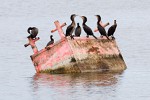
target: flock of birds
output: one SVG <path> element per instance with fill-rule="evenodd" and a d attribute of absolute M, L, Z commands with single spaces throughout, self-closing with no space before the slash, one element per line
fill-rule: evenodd
<path fill-rule="evenodd" d="M 79 15 L 73 14 L 72 14 L 70 18 L 72 22 L 68 27 L 67 27 L 65 36 L 68 37 L 66 36 L 70 36 L 72 40 L 73 39 L 75 38 L 73 37 L 80 37 L 81 33 L 81 28 L 78 22 L 77 24 L 77 28 L 76 25 L 75 20 L 74 20 L 76 16 L 77 16 Z M 108 40 L 111 35 L 112 39 L 115 39 L 115 37 L 113 36 L 117 26 L 116 20 L 114 20 L 114 24 L 109 28 L 107 34 L 105 28 L 100 24 L 101 20 L 101 16 L 99 15 L 95 15 L 97 18 L 97 28 L 101 36 L 101 37 L 106 36 Z M 84 16 L 80 16 L 81 17 L 83 21 L 82 25 L 83 29 L 87 35 L 86 37 L 89 38 L 87 37 L 92 36 L 96 39 L 98 38 L 94 35 L 94 34 L 91 28 L 87 25 L 86 26 L 87 19 L 88 18 Z M 27 31 L 30 35 L 26 38 L 30 38 L 35 39 L 38 33 L 38 29 L 35 27 L 29 27 Z M 48 46 L 54 43 L 53 35 L 50 35 L 50 40 L 47 44 L 46 46 Z M 75 33 L 73 36 L 73 32 L 75 31 Z"/>
<path fill-rule="evenodd" d="M 110 35 L 112 38 L 113 39 L 115 39 L 114 36 L 113 36 L 117 26 L 116 20 L 114 20 L 114 24 L 109 28 L 107 34 L 105 28 L 100 24 L 101 20 L 101 16 L 99 15 L 95 15 L 97 18 L 97 28 L 99 32 L 101 35 L 101 37 L 106 36 L 108 40 Z M 76 37 L 80 37 L 81 33 L 81 28 L 79 24 L 80 23 L 77 23 L 77 27 L 75 29 L 76 23 L 75 25 L 75 20 L 74 20 L 76 16 L 77 16 L 79 15 L 73 14 L 72 14 L 70 18 L 72 22 L 67 28 L 66 31 L 66 36 L 70 36 L 72 38 L 75 36 Z M 94 34 L 91 28 L 87 25 L 86 26 L 87 19 L 88 18 L 84 16 L 80 16 L 81 17 L 83 21 L 82 25 L 83 29 L 87 35 L 87 39 L 90 35 L 93 36 L 96 40 L 97 38 Z M 75 35 L 73 35 L 72 36 L 74 29 L 75 31 Z"/>

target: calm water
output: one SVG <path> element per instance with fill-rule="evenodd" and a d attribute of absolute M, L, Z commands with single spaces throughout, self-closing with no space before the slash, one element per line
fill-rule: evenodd
<path fill-rule="evenodd" d="M 142 0 L 99 0 L 95 1 L 91 0 L 71 0 L 23 0 L 0 0 L 0 38 L 1 36 L 0 43 L 0 100 L 80 100 L 84 99 L 89 100 L 150 100 L 150 77 L 150 63 L 149 65 L 150 57 L 150 19 L 149 15 L 150 9 L 150 0 Z M 96 26 L 96 17 L 92 15 L 100 14 L 104 23 L 109 21 L 112 25 L 114 19 L 118 20 L 117 21 L 118 25 L 115 35 L 118 44 L 128 68 L 123 73 L 115 74 L 100 74 L 96 73 L 72 74 L 51 75 L 47 74 L 36 74 L 33 66 L 29 56 L 33 53 L 30 47 L 26 48 L 25 49 L 23 45 L 27 42 L 26 36 L 28 35 L 26 31 L 29 26 L 35 26 L 39 28 L 39 37 L 42 39 L 36 43 L 39 49 L 43 48 L 49 40 L 50 31 L 55 27 L 53 23 L 55 20 L 59 20 L 61 23 L 65 22 L 70 25 L 70 21 L 69 16 L 73 13 L 80 15 L 84 15 L 88 17 L 88 21 L 87 23 L 93 30 Z M 53 34 L 55 41 L 59 39 L 57 32 Z M 81 18 L 76 17 L 76 21 L 81 23 L 82 22 Z M 94 33 L 98 36 L 99 36 L 99 33 Z M 65 31 L 66 27 L 63 28 Z M 106 30 L 109 28 L 107 26 Z"/>

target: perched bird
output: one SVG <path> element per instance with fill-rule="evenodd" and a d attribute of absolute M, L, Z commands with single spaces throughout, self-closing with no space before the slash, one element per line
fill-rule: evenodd
<path fill-rule="evenodd" d="M 108 36 L 111 36 L 113 40 L 114 39 L 116 38 L 113 36 L 113 35 L 116 29 L 117 25 L 116 20 L 114 20 L 114 25 L 111 26 L 108 30 Z"/>
<path fill-rule="evenodd" d="M 81 33 L 81 28 L 78 22 L 77 25 L 77 26 L 75 30 L 75 35 L 76 37 L 80 37 Z"/>
<path fill-rule="evenodd" d="M 91 28 L 86 25 L 87 19 L 85 16 L 81 16 L 82 20 L 83 18 L 83 23 L 82 24 L 83 28 L 87 35 L 88 38 L 90 34 L 91 35 L 96 39 L 98 38 L 95 36 L 94 37 L 94 33 L 93 33 Z"/>
<path fill-rule="evenodd" d="M 74 19 L 77 15 L 76 14 L 72 14 L 70 18 L 72 22 L 67 28 L 66 31 L 66 36 L 72 36 L 72 34 L 74 30 L 76 25 L 75 24 L 75 20 Z"/>
<path fill-rule="evenodd" d="M 100 24 L 101 19 L 100 15 L 95 15 L 97 18 L 98 19 L 97 24 L 97 28 L 99 32 L 101 35 L 101 37 L 106 36 L 107 38 L 108 39 L 109 39 L 104 28 L 104 26 L 103 28 Z"/>
<path fill-rule="evenodd" d="M 36 37 L 38 33 L 38 28 L 34 27 L 29 27 L 27 30 L 27 31 L 30 35 L 26 38 L 32 38 L 32 39 L 36 38 Z"/>
<path fill-rule="evenodd" d="M 52 45 L 54 42 L 53 35 L 50 35 L 50 40 L 47 44 L 46 46 Z"/>

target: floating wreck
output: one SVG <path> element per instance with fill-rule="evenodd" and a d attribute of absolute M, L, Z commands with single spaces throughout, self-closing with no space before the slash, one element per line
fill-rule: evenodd
<path fill-rule="evenodd" d="M 52 30 L 51 32 L 59 31 L 58 32 L 61 38 L 60 40 L 49 46 L 49 49 L 45 48 L 39 51 L 38 50 L 35 44 L 35 42 L 40 39 L 38 38 L 34 39 L 34 40 L 29 38 L 29 42 L 28 44 L 32 47 L 34 54 L 30 56 L 37 73 L 68 73 L 87 72 L 121 72 L 126 69 L 126 65 L 124 61 L 121 53 L 119 49 L 115 40 L 101 39 L 102 38 L 95 39 L 92 37 L 89 38 L 85 37 L 74 37 L 73 41 L 70 37 L 65 37 L 62 27 L 66 25 L 65 23 L 61 25 L 60 25 L 58 21 L 55 21 L 56 29 Z"/>

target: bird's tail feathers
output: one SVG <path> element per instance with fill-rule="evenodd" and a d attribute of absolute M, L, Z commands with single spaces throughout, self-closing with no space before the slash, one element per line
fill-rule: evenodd
<path fill-rule="evenodd" d="M 26 47 L 30 45 L 31 44 L 25 44 L 24 47 Z"/>
<path fill-rule="evenodd" d="M 31 38 L 31 35 L 30 35 L 26 38 Z"/>
<path fill-rule="evenodd" d="M 96 40 L 97 38 L 97 37 L 93 35 L 92 35 Z"/>
<path fill-rule="evenodd" d="M 109 41 L 110 40 L 107 34 L 106 33 L 106 37 Z"/>

